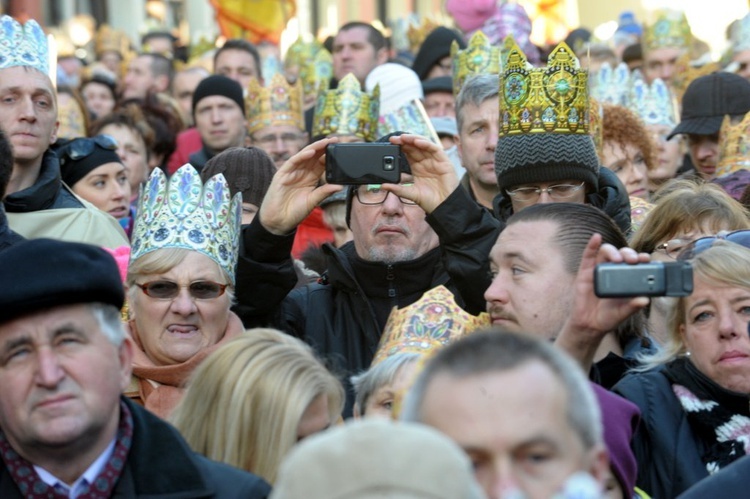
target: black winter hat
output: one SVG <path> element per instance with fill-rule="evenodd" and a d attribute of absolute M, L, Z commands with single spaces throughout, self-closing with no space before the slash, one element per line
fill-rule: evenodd
<path fill-rule="evenodd" d="M 124 302 L 124 290 L 117 264 L 113 256 L 103 249 L 94 245 L 41 238 L 24 241 L 5 250 L 0 261 L 0 315 L 0 324 L 24 315 L 58 306 L 99 302 L 112 305 L 120 309 Z"/>
<path fill-rule="evenodd" d="M 458 43 L 460 49 L 466 49 L 466 43 L 460 34 L 453 30 L 442 26 L 440 26 L 435 29 L 426 37 L 419 50 L 415 58 L 412 68 L 417 74 L 421 80 L 425 80 L 430 69 L 441 59 L 450 55 L 451 45 L 454 40 Z"/>
<path fill-rule="evenodd" d="M 210 96 L 218 95 L 226 97 L 235 101 L 240 108 L 244 117 L 245 113 L 243 90 L 239 83 L 223 75 L 212 75 L 202 80 L 196 88 L 192 98 L 192 111 L 194 116 L 196 106 L 201 99 Z"/>
<path fill-rule="evenodd" d="M 89 173 L 100 166 L 111 163 L 122 163 L 115 149 L 108 147 L 104 147 L 99 143 L 103 140 L 96 137 L 104 137 L 105 140 L 111 140 L 106 136 L 96 136 L 92 138 L 79 138 L 71 140 L 55 151 L 60 158 L 60 167 L 61 177 L 64 183 L 70 187 L 72 187 Z M 88 154 L 82 156 L 71 152 L 81 148 L 92 151 Z"/>
<path fill-rule="evenodd" d="M 599 162 L 593 141 L 588 134 L 536 133 L 528 133 L 502 137 L 498 140 L 495 155 L 495 170 L 499 187 L 504 196 L 506 190 L 519 185 L 540 182 L 551 182 L 570 179 L 583 181 L 590 185 L 594 190 L 598 190 Z"/>

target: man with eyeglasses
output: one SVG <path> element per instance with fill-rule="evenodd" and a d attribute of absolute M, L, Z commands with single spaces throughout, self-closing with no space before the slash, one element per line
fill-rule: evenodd
<path fill-rule="evenodd" d="M 13 166 L 3 202 L 10 228 L 26 238 L 48 237 L 90 243 L 113 248 L 128 244 L 127 237 L 117 221 L 112 217 L 79 198 L 61 181 L 59 159 L 49 148 L 57 140 L 58 116 L 56 93 L 48 74 L 48 49 L 45 36 L 36 21 L 30 21 L 23 27 L 8 15 L 0 18 L 0 41 L 7 44 L 9 53 L 0 64 L 0 126 L 11 146 Z M 6 32 L 5 27 L 14 28 Z"/>
<path fill-rule="evenodd" d="M 247 327 L 271 324 L 310 343 L 324 357 L 331 360 L 336 371 L 349 376 L 367 369 L 377 348 L 386 320 L 393 307 L 404 307 L 416 301 L 431 288 L 443 284 L 456 294 L 457 302 L 474 315 L 486 308 L 482 294 L 487 280 L 487 258 L 477 248 L 489 247 L 496 238 L 499 225 L 489 212 L 473 202 L 460 186 L 452 164 L 439 145 L 415 136 L 404 135 L 380 138 L 401 145 L 402 184 L 349 186 L 347 198 L 347 219 L 354 239 L 340 248 L 325 243 L 322 248 L 328 269 L 318 282 L 292 290 L 295 280 L 290 253 L 296 227 L 321 201 L 338 190 L 341 186 L 317 183 L 324 171 L 324 149 L 338 138 L 320 140 L 306 147 L 277 171 L 256 218 L 250 225 L 243 227 L 237 272 L 236 311 Z M 349 396 L 344 417 L 351 416 L 353 398 Z M 348 393 L 353 393 L 347 380 Z"/>

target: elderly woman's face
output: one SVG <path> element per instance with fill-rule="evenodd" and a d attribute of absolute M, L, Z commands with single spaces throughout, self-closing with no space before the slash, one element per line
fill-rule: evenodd
<path fill-rule="evenodd" d="M 399 368 L 391 384 L 384 385 L 375 390 L 366 402 L 364 413 L 365 417 L 393 418 L 393 405 L 398 396 L 402 396 L 410 387 L 413 381 L 416 371 L 417 362 L 408 362 Z"/>
<path fill-rule="evenodd" d="M 693 363 L 702 373 L 724 388 L 742 393 L 750 393 L 750 338 L 748 334 L 748 323 L 750 319 L 750 289 L 719 284 L 696 277 L 693 294 L 685 299 L 685 323 L 680 328 L 680 334 Z"/>
<path fill-rule="evenodd" d="M 208 257 L 200 253 L 190 251 L 182 262 L 169 271 L 161 274 L 137 278 L 137 284 L 160 280 L 172 281 L 181 286 L 178 296 L 172 299 L 158 299 L 147 296 L 139 287 L 135 291 L 135 297 L 131 305 L 131 315 L 142 346 L 148 357 L 157 365 L 170 365 L 185 362 L 203 349 L 217 343 L 224 336 L 229 316 L 230 298 L 226 292 L 217 298 L 209 299 L 195 299 L 190 295 L 187 285 L 196 281 L 211 281 L 222 284 L 227 284 L 218 265 Z"/>

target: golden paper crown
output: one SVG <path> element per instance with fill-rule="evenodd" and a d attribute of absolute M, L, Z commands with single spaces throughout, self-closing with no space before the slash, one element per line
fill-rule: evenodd
<path fill-rule="evenodd" d="M 318 41 L 305 42 L 301 35 L 296 41 L 289 46 L 284 58 L 284 65 L 286 68 L 298 66 L 300 67 L 312 60 L 315 56 L 324 46 Z"/>
<path fill-rule="evenodd" d="M 500 74 L 500 60 L 501 52 L 500 48 L 492 46 L 486 35 L 478 30 L 471 38 L 466 49 L 460 50 L 457 42 L 454 40 L 451 44 L 452 72 L 454 96 L 457 96 L 466 79 L 471 75 L 480 74 Z"/>
<path fill-rule="evenodd" d="M 720 130 L 719 149 L 719 156 L 717 168 L 715 173 L 717 177 L 721 177 L 742 169 L 750 169 L 750 113 L 746 113 L 741 122 L 733 126 L 729 116 L 725 116 Z"/>
<path fill-rule="evenodd" d="M 335 135 L 355 135 L 366 141 L 373 141 L 377 139 L 380 91 L 377 84 L 371 96 L 362 91 L 360 83 L 354 75 L 350 73 L 339 82 L 338 88 L 331 90 L 326 90 L 327 84 L 321 83 L 315 107 L 313 126 L 313 137 Z"/>
<path fill-rule="evenodd" d="M 262 87 L 254 77 L 250 81 L 245 99 L 245 113 L 248 118 L 248 131 L 251 135 L 264 127 L 288 125 L 304 131 L 305 127 L 302 103 L 302 92 L 299 80 L 294 84 L 289 84 L 283 74 L 277 73 L 271 80 L 267 87 Z"/>
<path fill-rule="evenodd" d="M 690 27 L 684 12 L 667 9 L 662 9 L 655 12 L 655 21 L 651 24 L 647 24 L 644 29 L 642 45 L 645 53 L 663 47 L 672 47 L 688 49 L 692 42 L 692 35 Z"/>
<path fill-rule="evenodd" d="M 300 66 L 298 78 L 302 83 L 303 94 L 306 98 L 309 96 L 314 96 L 321 83 L 327 86 L 333 76 L 333 62 L 332 55 L 325 48 L 317 52 L 313 57 L 307 60 Z"/>
<path fill-rule="evenodd" d="M 517 45 L 510 50 L 504 71 L 500 78 L 500 137 L 525 133 L 542 133 L 546 132 L 580 134 L 587 134 L 589 130 L 589 103 L 587 87 L 587 71 L 581 68 L 578 60 L 568 45 L 562 42 L 551 53 L 546 67 L 534 68 L 527 60 L 525 55 Z"/>
<path fill-rule="evenodd" d="M 671 88 L 678 102 L 682 102 L 682 97 L 687 88 L 695 79 L 721 70 L 721 66 L 715 62 L 709 62 L 700 66 L 696 66 L 692 60 L 690 54 L 686 53 L 679 57 L 675 64 L 674 73 L 671 84 Z"/>
<path fill-rule="evenodd" d="M 94 38 L 95 52 L 98 58 L 103 52 L 112 51 L 119 53 L 124 56 L 129 51 L 130 45 L 130 41 L 127 35 L 122 31 L 113 29 L 108 24 L 103 24 L 97 31 Z"/>
<path fill-rule="evenodd" d="M 442 285 L 429 290 L 418 300 L 412 304 L 401 309 L 394 308 L 388 319 L 372 364 L 375 365 L 389 356 L 399 353 L 409 353 L 432 354 L 439 348 L 465 335 L 490 324 L 489 316 L 486 312 L 476 316 L 467 313 L 456 303 L 454 295 Z"/>
<path fill-rule="evenodd" d="M 422 44 L 428 35 L 440 25 L 440 24 L 429 18 L 426 17 L 421 20 L 419 24 L 410 23 L 407 30 L 407 36 L 411 52 L 415 54 L 418 52 Z"/>

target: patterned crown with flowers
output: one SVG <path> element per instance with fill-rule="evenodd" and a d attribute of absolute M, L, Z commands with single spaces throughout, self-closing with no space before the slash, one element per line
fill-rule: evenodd
<path fill-rule="evenodd" d="M 642 43 L 644 52 L 648 52 L 657 49 L 665 47 L 674 47 L 678 48 L 689 49 L 692 42 L 692 33 L 686 16 L 684 12 L 670 9 L 661 9 L 655 12 L 655 21 L 651 24 L 647 24 L 644 28 Z"/>
<path fill-rule="evenodd" d="M 734 24 L 731 34 L 731 45 L 733 53 L 738 53 L 743 51 L 750 50 L 750 13 L 749 13 Z"/>
<path fill-rule="evenodd" d="M 308 42 L 306 42 L 301 35 L 297 40 L 288 47 L 284 59 L 284 65 L 286 68 L 295 67 L 300 67 L 313 58 L 319 51 L 323 49 L 323 45 L 319 41 L 315 40 Z"/>
<path fill-rule="evenodd" d="M 581 68 L 578 60 L 567 44 L 561 42 L 551 53 L 546 67 L 534 68 L 518 46 L 514 46 L 508 54 L 507 63 L 500 77 L 500 137 L 519 134 L 548 132 L 572 134 L 589 134 L 589 104 L 587 82 L 587 71 Z"/>
<path fill-rule="evenodd" d="M 313 136 L 346 135 L 355 135 L 366 141 L 373 141 L 377 140 L 380 97 L 379 85 L 375 86 L 372 96 L 361 90 L 361 85 L 355 76 L 350 73 L 341 79 L 336 89 L 329 90 L 321 83 L 315 107 L 313 126 Z"/>
<path fill-rule="evenodd" d="M 609 63 L 605 62 L 598 71 L 590 76 L 590 96 L 602 103 L 624 106 L 628 105 L 631 77 L 630 71 L 626 63 L 619 63 L 614 69 Z"/>
<path fill-rule="evenodd" d="M 234 285 L 235 268 L 239 249 L 239 234 L 241 214 L 241 194 L 237 193 L 232 199 L 228 185 L 222 174 L 215 175 L 203 185 L 199 174 L 189 163 L 178 169 L 168 181 L 160 168 L 154 169 L 141 193 L 137 214 L 134 224 L 131 252 L 131 263 L 147 253 L 164 248 L 180 248 L 198 251 L 215 261 L 229 274 Z"/>
<path fill-rule="evenodd" d="M 671 127 L 675 127 L 677 123 L 677 108 L 675 100 L 672 93 L 667 86 L 662 80 L 657 78 L 649 85 L 643 78 L 635 77 L 631 83 L 629 102 L 628 107 L 640 117 L 646 125 L 665 125 Z"/>
<path fill-rule="evenodd" d="M 265 127 L 287 125 L 295 127 L 304 132 L 305 128 L 303 110 L 301 85 L 299 81 L 290 85 L 282 74 L 278 73 L 270 81 L 268 86 L 264 87 L 254 78 L 250 80 L 245 99 L 245 113 L 248 118 L 248 132 L 252 134 Z"/>
<path fill-rule="evenodd" d="M 26 66 L 34 68 L 45 74 L 49 74 L 49 52 L 47 39 L 40 25 L 35 20 L 30 20 L 22 25 L 13 18 L 4 14 L 0 19 L 0 69 L 18 66 Z"/>
<path fill-rule="evenodd" d="M 305 61 L 299 70 L 299 80 L 301 80 L 303 88 L 303 95 L 306 99 L 310 96 L 315 96 L 317 90 L 322 83 L 327 86 L 333 75 L 333 59 L 331 54 L 325 48 L 317 52 L 315 56 Z"/>
<path fill-rule="evenodd" d="M 500 63 L 501 51 L 499 47 L 493 47 L 488 38 L 483 32 L 477 31 L 470 39 L 466 49 L 460 50 L 458 43 L 454 40 L 451 44 L 452 71 L 453 91 L 455 96 L 457 96 L 466 80 L 471 76 L 477 74 L 500 74 Z"/>
<path fill-rule="evenodd" d="M 750 111 L 744 117 L 740 123 L 733 126 L 729 116 L 725 116 L 720 130 L 719 147 L 719 157 L 716 171 L 715 173 L 718 178 L 735 172 L 739 170 L 745 170 L 750 169 Z"/>
<path fill-rule="evenodd" d="M 478 316 L 469 315 L 456 303 L 454 295 L 442 285 L 429 290 L 417 301 L 410 305 L 401 309 L 394 308 L 388 319 L 372 364 L 375 365 L 390 356 L 399 353 L 416 353 L 431 355 L 438 349 L 457 339 L 478 329 L 490 325 L 489 315 L 483 312 Z"/>

